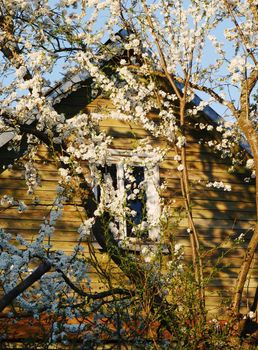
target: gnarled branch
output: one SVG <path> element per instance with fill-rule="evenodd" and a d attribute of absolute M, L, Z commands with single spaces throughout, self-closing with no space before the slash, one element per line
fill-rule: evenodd
<path fill-rule="evenodd" d="M 43 261 L 31 274 L 15 287 L 3 296 L 0 300 L 0 312 L 2 312 L 9 304 L 13 302 L 13 300 L 27 289 L 33 284 L 37 281 L 46 273 L 50 270 L 51 266 L 50 262 L 46 261 Z"/>

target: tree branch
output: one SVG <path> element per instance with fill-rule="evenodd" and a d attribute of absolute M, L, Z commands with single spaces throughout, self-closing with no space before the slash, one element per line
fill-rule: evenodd
<path fill-rule="evenodd" d="M 36 270 L 34 270 L 31 274 L 15 287 L 6 294 L 0 299 L 0 312 L 2 312 L 13 300 L 27 289 L 33 284 L 37 281 L 46 273 L 50 270 L 51 266 L 51 265 L 48 261 L 44 261 L 38 266 Z"/>
<path fill-rule="evenodd" d="M 240 95 L 241 111 L 239 117 L 237 121 L 240 128 L 244 133 L 248 142 L 249 142 L 253 155 L 255 163 L 256 173 L 258 170 L 258 143 L 257 132 L 254 125 L 250 119 L 250 105 L 249 101 L 252 90 L 256 84 L 258 79 L 258 72 L 254 69 L 251 73 L 249 77 L 243 82 L 242 86 L 241 97 Z M 258 243 L 258 222 L 256 222 L 255 230 L 246 250 L 244 258 L 242 263 L 240 269 L 238 277 L 236 284 L 235 292 L 232 305 L 232 308 L 235 313 L 239 312 L 242 295 L 245 283 Z M 258 218 L 258 178 L 256 175 L 256 212 Z"/>
<path fill-rule="evenodd" d="M 62 276 L 62 277 L 67 284 L 72 289 L 78 294 L 89 299 L 95 300 L 102 299 L 106 297 L 111 296 L 115 294 L 126 295 L 131 296 L 132 294 L 132 292 L 130 292 L 121 288 L 116 288 L 106 291 L 94 294 L 89 293 L 85 292 L 79 288 L 66 276 L 62 270 L 58 269 L 55 271 L 59 272 Z"/>
<path fill-rule="evenodd" d="M 5 57 L 17 68 L 21 67 L 24 63 L 20 50 L 17 43 L 18 42 L 15 38 L 13 32 L 14 31 L 13 24 L 13 20 L 11 16 L 10 15 L 6 15 L 4 16 L 0 16 L 0 27 L 6 34 L 5 40 L 4 40 L 2 44 L 1 42 L 0 49 Z M 23 78 L 24 80 L 28 80 L 32 79 L 32 76 L 28 69 L 27 69 L 25 74 Z M 7 43 L 11 43 L 10 42 L 15 45 L 11 45 L 11 47 L 7 47 Z"/>
<path fill-rule="evenodd" d="M 238 111 L 235 107 L 233 103 L 223 98 L 211 88 L 202 85 L 196 84 L 198 83 L 193 83 L 190 81 L 188 82 L 189 86 L 193 89 L 204 92 L 208 94 L 212 97 L 218 102 L 228 107 L 234 116 L 237 117 Z M 183 83 L 184 82 L 182 78 L 178 77 L 176 77 L 176 80 L 181 83 Z"/>
<path fill-rule="evenodd" d="M 223 0 L 225 5 L 238 32 L 240 38 L 241 38 L 244 48 L 255 64 L 257 64 L 257 61 L 253 53 L 249 48 L 249 45 L 247 37 L 244 34 L 241 28 L 238 23 L 235 15 L 232 9 L 232 4 L 227 1 L 228 0 Z"/>
<path fill-rule="evenodd" d="M 253 15 L 255 22 L 256 26 L 258 26 L 258 5 L 256 4 L 254 4 L 253 0 L 247 0 L 251 11 Z"/>
<path fill-rule="evenodd" d="M 20 131 L 25 134 L 30 134 L 36 136 L 37 138 L 48 146 L 51 146 L 51 141 L 47 135 L 43 132 L 37 129 L 36 129 L 35 125 L 30 125 L 22 124 L 24 125 L 20 125 Z"/>
<path fill-rule="evenodd" d="M 232 305 L 233 312 L 236 314 L 239 312 L 241 299 L 242 299 L 242 295 L 246 278 L 250 269 L 250 266 L 256 250 L 256 248 L 258 244 L 258 223 L 256 223 L 256 226 L 255 231 L 250 241 L 246 250 L 243 262 L 242 262 L 236 285 L 234 297 Z"/>
<path fill-rule="evenodd" d="M 235 107 L 233 103 L 223 98 L 217 93 L 213 89 L 206 86 L 200 85 L 196 83 L 194 83 L 189 80 L 188 85 L 193 89 L 204 92 L 208 94 L 212 97 L 218 102 L 228 107 L 231 111 L 234 116 L 237 117 L 238 113 L 238 111 Z M 160 71 L 152 71 L 148 73 L 161 77 L 167 77 L 166 74 Z M 184 79 L 178 76 L 174 76 L 176 77 L 173 77 L 175 81 L 181 84 L 182 84 L 186 83 Z M 139 66 L 133 65 L 131 64 L 126 67 L 137 70 L 139 70 Z M 139 72 L 136 73 L 139 74 Z"/>
<path fill-rule="evenodd" d="M 165 75 L 170 83 L 173 89 L 179 100 L 183 99 L 180 91 L 176 85 L 174 79 L 170 73 L 168 72 L 167 65 L 164 55 L 161 48 L 160 43 L 157 36 L 155 32 L 154 26 L 150 16 L 148 12 L 148 9 L 145 1 L 143 1 L 143 6 L 147 19 L 149 25 L 151 29 L 155 42 L 156 43 L 160 58 L 160 62 L 163 70 L 164 70 Z"/>
<path fill-rule="evenodd" d="M 145 280 L 145 268 L 134 259 L 131 259 L 128 252 L 120 247 L 108 228 L 105 228 L 105 222 L 107 226 L 110 219 L 109 213 L 105 212 L 101 221 L 100 217 L 96 217 L 95 222 L 92 228 L 92 231 L 98 243 L 106 253 L 107 251 L 110 257 L 135 286 L 136 290 L 141 290 L 143 281 Z M 159 286 L 154 283 L 150 284 L 150 290 L 153 300 L 152 309 L 159 308 L 160 310 L 160 315 L 159 319 L 162 325 L 170 332 L 172 332 L 172 328 L 176 327 L 178 321 L 171 310 L 171 305 L 169 305 L 165 297 L 160 292 Z M 84 203 L 84 207 L 88 217 L 92 217 L 97 207 L 97 205 L 92 191 L 86 183 L 87 198 L 83 199 Z"/>
<path fill-rule="evenodd" d="M 241 109 L 242 111 L 246 111 L 246 103 L 249 107 L 249 99 L 252 91 L 256 84 L 258 80 L 258 64 L 251 72 L 248 78 L 243 81 L 241 88 L 241 97 L 240 95 Z M 246 116 L 249 117 L 249 113 L 248 112 Z"/>

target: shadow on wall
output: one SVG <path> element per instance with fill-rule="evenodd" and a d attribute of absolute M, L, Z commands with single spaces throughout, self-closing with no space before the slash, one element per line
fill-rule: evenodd
<path fill-rule="evenodd" d="M 206 181 L 212 182 L 216 181 L 220 181 L 231 186 L 231 191 L 226 191 L 212 187 L 207 188 L 205 185 L 201 188 L 193 177 L 192 183 L 193 215 L 199 231 L 203 251 L 204 263 L 210 271 L 214 270 L 214 275 L 208 285 L 208 290 L 211 290 L 214 294 L 230 296 L 234 288 L 241 264 L 249 241 L 252 236 L 256 218 L 255 195 L 255 186 L 254 181 L 247 183 L 243 181 L 247 174 L 230 174 L 228 170 L 231 164 L 229 160 L 220 158 L 219 154 L 211 153 L 210 149 L 204 145 L 200 145 L 200 160 L 198 165 L 202 166 L 201 172 Z M 258 280 L 257 269 L 255 269 L 255 261 L 257 254 L 252 263 L 252 267 L 245 287 L 243 301 L 243 311 L 247 311 L 253 302 Z M 236 240 L 244 233 L 244 242 L 237 244 Z M 193 175 L 195 171 L 194 167 L 190 166 L 193 170 Z"/>

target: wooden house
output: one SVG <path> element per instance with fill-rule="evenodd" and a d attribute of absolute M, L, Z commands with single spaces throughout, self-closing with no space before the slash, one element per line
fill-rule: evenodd
<path fill-rule="evenodd" d="M 245 243 L 236 247 L 232 247 L 232 241 L 244 232 L 247 242 L 252 232 L 256 219 L 255 196 L 255 185 L 253 180 L 244 181 L 251 174 L 238 171 L 230 172 L 231 163 L 208 145 L 206 139 L 220 140 L 220 135 L 216 130 L 221 118 L 208 106 L 200 115 L 203 124 L 213 126 L 213 130 L 201 129 L 193 124 L 189 125 L 187 132 L 187 160 L 189 175 L 193 217 L 200 236 L 203 260 L 208 272 L 216 266 L 216 272 L 206 288 L 207 299 L 206 306 L 210 314 L 219 314 L 222 319 L 226 309 L 228 298 L 231 294 L 243 259 Z M 15 237 L 18 233 L 30 242 L 34 240 L 44 219 L 48 217 L 56 195 L 56 189 L 59 178 L 56 162 L 47 147 L 41 145 L 34 157 L 40 183 L 33 194 L 28 193 L 25 171 L 20 159 L 26 158 L 26 139 L 22 140 L 20 149 L 16 151 L 9 149 L 9 141 L 13 138 L 13 133 L 6 133 L 0 136 L 1 171 L 0 178 L 0 198 L 5 195 L 13 197 L 15 201 L 23 201 L 27 206 L 27 210 L 18 213 L 16 208 L 1 207 L 0 212 L 0 226 Z M 183 246 L 185 261 L 192 262 L 187 220 L 182 210 L 182 195 L 180 187 L 180 173 L 173 149 L 168 149 L 164 158 L 157 166 L 155 183 L 160 184 L 166 183 L 166 188 L 161 192 L 156 194 L 170 204 L 171 217 L 169 230 L 178 243 Z M 51 98 L 60 98 L 55 106 L 56 110 L 65 114 L 69 119 L 81 111 L 87 113 L 104 113 L 115 110 L 110 100 L 100 95 L 95 98 L 90 97 L 90 82 L 84 78 L 77 77 L 68 83 L 59 86 L 51 92 Z M 167 147 L 166 140 L 153 136 L 137 123 L 118 120 L 108 117 L 100 120 L 98 129 L 112 136 L 111 146 L 114 157 L 129 157 L 141 139 L 148 137 L 152 146 Z M 61 250 L 69 253 L 78 242 L 78 228 L 86 217 L 79 196 L 74 196 L 71 201 L 65 204 L 62 217 L 58 221 L 50 242 L 46 242 L 51 250 Z M 244 313 L 252 303 L 257 286 L 258 275 L 256 254 L 245 286 L 242 309 Z M 108 256 L 94 239 L 92 243 L 98 261 L 107 268 L 109 260 Z M 104 286 L 96 270 L 91 266 L 92 287 L 95 290 L 103 290 Z M 207 187 L 207 183 L 224 181 L 224 183 L 231 186 L 231 191 L 225 191 L 220 185 Z M 243 159 L 248 159 L 249 155 L 247 145 L 239 145 Z M 87 242 L 82 242 L 86 255 L 92 253 Z M 109 270 L 118 275 L 118 270 L 112 263 Z M 23 332 L 21 328 L 18 332 L 23 337 Z M 156 118 L 154 113 L 151 118 Z M 153 194 L 154 189 L 150 188 Z"/>

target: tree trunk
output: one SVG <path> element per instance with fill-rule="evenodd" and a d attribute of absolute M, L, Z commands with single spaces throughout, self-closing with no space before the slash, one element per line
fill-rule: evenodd
<path fill-rule="evenodd" d="M 246 250 L 244 258 L 239 272 L 232 304 L 232 309 L 233 313 L 237 314 L 240 309 L 240 304 L 245 283 L 252 261 L 255 252 L 258 244 L 258 227 L 257 218 L 256 219 L 256 224 L 254 232 Z M 241 129 L 244 133 L 251 148 L 253 155 L 255 163 L 256 175 L 256 218 L 258 215 L 258 179 L 257 175 L 258 165 L 258 136 L 254 127 L 254 126 L 248 117 L 248 115 L 245 110 L 240 114 L 238 120 L 238 124 Z"/>

